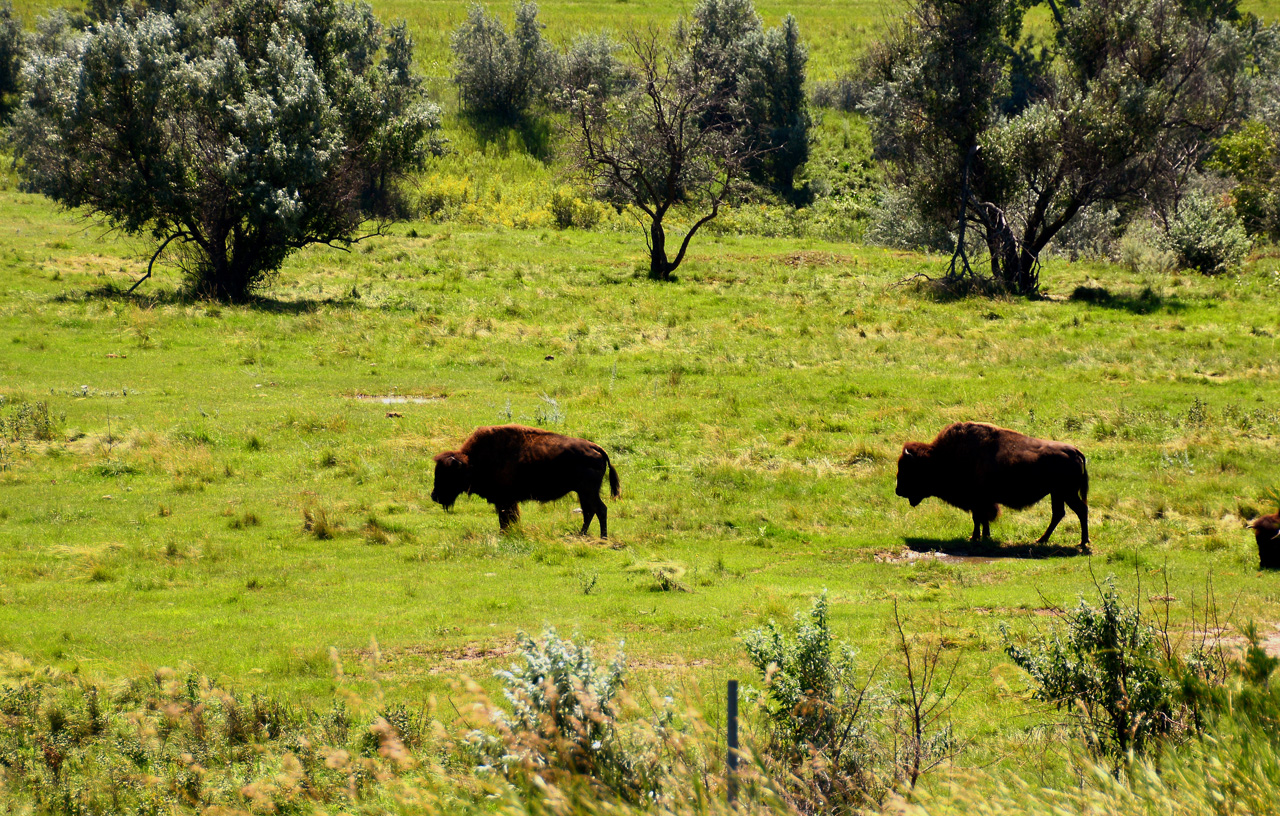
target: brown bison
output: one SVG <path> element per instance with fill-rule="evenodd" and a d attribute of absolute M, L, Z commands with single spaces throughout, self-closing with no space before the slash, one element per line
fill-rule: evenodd
<path fill-rule="evenodd" d="M 502 531 L 519 519 L 519 503 L 526 500 L 551 501 L 576 491 L 582 508 L 583 520 L 582 535 L 586 534 L 593 518 L 598 515 L 601 538 L 607 538 L 607 508 L 598 495 L 607 470 L 612 498 L 620 495 L 619 478 L 605 451 L 593 442 L 527 426 L 505 425 L 477 428 L 457 451 L 446 451 L 434 457 L 436 465 L 431 499 L 449 510 L 461 493 L 477 495 L 496 506 Z"/>
<path fill-rule="evenodd" d="M 913 507 L 931 495 L 972 514 L 974 525 L 971 541 L 990 537 L 989 522 L 997 517 L 1000 505 L 1021 509 L 1037 503 L 1047 495 L 1052 497 L 1051 523 L 1036 543 L 1046 543 L 1065 514 L 1064 504 L 1074 511 L 1081 523 L 1081 549 L 1087 551 L 1089 542 L 1087 516 L 1088 475 L 1085 456 L 1073 445 L 1039 439 L 985 423 L 964 422 L 951 424 L 942 430 L 932 443 L 907 442 L 898 461 L 896 494 L 908 499 Z"/>
<path fill-rule="evenodd" d="M 1280 512 L 1269 515 L 1263 516 L 1249 523 L 1248 527 L 1253 530 L 1258 548 L 1260 569 L 1280 569 Z"/>

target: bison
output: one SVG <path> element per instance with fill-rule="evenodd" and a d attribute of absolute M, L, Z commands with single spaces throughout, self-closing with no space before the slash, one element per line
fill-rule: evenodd
<path fill-rule="evenodd" d="M 1260 569 L 1280 569 L 1280 513 L 1275 513 L 1258 518 L 1248 524 L 1249 528 L 1253 530 L 1258 548 Z"/>
<path fill-rule="evenodd" d="M 576 491 L 582 508 L 583 522 L 581 534 L 586 535 L 593 518 L 599 516 L 600 538 L 607 538 L 607 508 L 598 495 L 607 470 L 612 498 L 621 495 L 618 476 L 605 451 L 596 443 L 518 424 L 477 428 L 458 450 L 442 452 L 433 458 L 436 464 L 431 499 L 449 510 L 461 493 L 477 495 L 496 506 L 501 531 L 519 519 L 519 503 L 526 500 L 551 501 Z"/>
<path fill-rule="evenodd" d="M 1088 475 L 1085 456 L 1073 445 L 1033 438 L 1015 431 L 984 423 L 966 422 L 947 425 L 931 443 L 907 442 L 899 458 L 896 493 L 915 506 L 931 495 L 972 514 L 974 525 L 971 541 L 989 538 L 989 523 L 998 516 L 1000 504 L 1020 509 L 1036 504 L 1047 495 L 1052 496 L 1052 516 L 1048 528 L 1036 543 L 1046 543 L 1070 506 L 1081 521 L 1080 549 L 1087 552 L 1089 542 L 1087 516 Z"/>

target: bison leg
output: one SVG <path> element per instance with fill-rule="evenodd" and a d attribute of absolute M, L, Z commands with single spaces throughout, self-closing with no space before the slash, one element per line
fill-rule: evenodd
<path fill-rule="evenodd" d="M 1037 540 L 1036 544 L 1042 544 L 1047 543 L 1056 527 L 1065 516 L 1064 503 L 1064 498 L 1058 494 L 1052 494 L 1052 516 L 1048 527 L 1044 534 Z"/>
<path fill-rule="evenodd" d="M 513 504 L 508 506 L 498 508 L 500 531 L 505 531 L 511 524 L 519 522 L 520 518 L 519 508 L 518 504 Z"/>
<path fill-rule="evenodd" d="M 1087 502 L 1078 497 L 1068 496 L 1066 499 L 1066 503 L 1078 517 L 1081 527 L 1081 537 L 1080 548 L 1082 552 L 1089 552 L 1088 517 L 1088 509 Z"/>
<path fill-rule="evenodd" d="M 978 511 L 973 511 L 974 528 L 970 540 L 974 542 L 978 541 L 985 536 L 989 536 L 989 531 L 987 527 L 987 523 L 982 517 Z"/>
<path fill-rule="evenodd" d="M 588 535 L 590 524 L 593 518 L 598 516 L 600 523 L 600 538 L 607 538 L 607 508 L 597 493 L 583 491 L 578 493 L 583 515 L 583 525 L 580 535 Z"/>
<path fill-rule="evenodd" d="M 596 506 L 599 501 L 597 497 L 585 492 L 579 492 L 578 494 L 583 520 L 583 524 L 580 535 L 587 535 L 591 523 L 597 512 Z"/>

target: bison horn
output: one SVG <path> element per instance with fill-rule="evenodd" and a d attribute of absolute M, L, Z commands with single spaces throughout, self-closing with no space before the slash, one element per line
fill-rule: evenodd
<path fill-rule="evenodd" d="M 904 446 L 903 453 L 906 456 L 912 456 L 914 455 L 912 451 L 908 448 Z"/>

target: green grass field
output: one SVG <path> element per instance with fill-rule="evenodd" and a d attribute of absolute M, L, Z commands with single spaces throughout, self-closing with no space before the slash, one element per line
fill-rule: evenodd
<path fill-rule="evenodd" d="M 895 601 L 913 632 L 939 634 L 969 688 L 955 715 L 957 731 L 976 742 L 961 764 L 1042 751 L 1046 714 L 1022 698 L 1023 680 L 1001 651 L 1000 624 L 1025 633 L 1112 573 L 1133 599 L 1169 598 L 1176 628 L 1185 627 L 1210 588 L 1234 628 L 1253 620 L 1272 638 L 1280 621 L 1280 583 L 1260 571 L 1245 520 L 1273 510 L 1262 494 L 1280 483 L 1280 253 L 1259 249 L 1238 276 L 1139 276 L 1111 264 L 1046 260 L 1047 299 L 936 301 L 903 280 L 941 271 L 943 259 L 835 241 L 702 232 L 672 285 L 649 282 L 642 233 L 615 219 L 595 231 L 552 229 L 544 209 L 560 169 L 523 154 L 517 138 L 486 147 L 448 116 L 453 152 L 425 171 L 418 192 L 452 200 L 440 218 L 404 223 L 346 253 L 317 247 L 295 255 L 254 306 L 232 307 L 182 298 L 178 272 L 165 266 L 132 297 L 120 295 L 143 271 L 150 249 L 20 191 L 6 159 L 0 195 L 0 683 L 39 669 L 113 680 L 152 676 L 161 666 L 200 673 L 232 687 L 322 706 L 350 679 L 379 653 L 380 694 L 410 704 L 450 692 L 464 675 L 496 688 L 491 672 L 510 663 L 516 634 L 554 628 L 627 654 L 636 687 L 718 689 L 726 678 L 753 679 L 739 635 L 830 593 L 833 629 L 871 662 L 889 650 Z M 968 516 L 933 499 L 914 509 L 894 495 L 895 461 L 904 441 L 929 439 L 949 421 L 980 419 L 1079 445 L 1090 458 L 1093 556 L 1075 554 L 1078 526 L 1070 514 L 1048 547 L 1031 546 L 1049 520 L 1048 502 L 993 523 L 994 545 L 972 548 Z M 525 505 L 521 530 L 501 537 L 490 505 L 464 496 L 451 514 L 430 503 L 431 455 L 460 443 L 474 427 L 513 421 L 596 440 L 617 464 L 624 495 L 610 501 L 610 542 L 579 538 L 575 501 Z M 760 3 L 767 25 L 793 9 L 812 44 L 814 77 L 832 78 L 883 23 L 881 5 Z M 545 2 L 549 33 L 672 19 L 678 4 Z M 447 87 L 447 36 L 464 14 L 462 3 L 385 3 L 378 13 L 411 19 L 437 87 Z M 841 174 L 841 150 L 866 138 L 856 120 L 827 113 L 811 174 Z M 742 209 L 723 221 L 766 224 L 773 215 Z"/>

